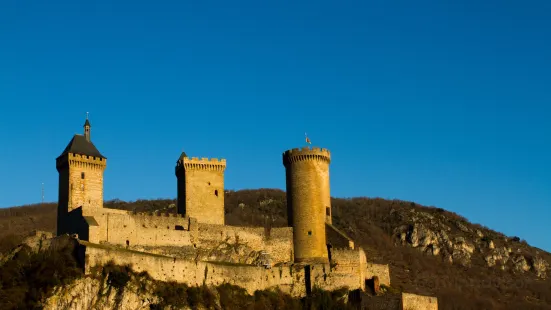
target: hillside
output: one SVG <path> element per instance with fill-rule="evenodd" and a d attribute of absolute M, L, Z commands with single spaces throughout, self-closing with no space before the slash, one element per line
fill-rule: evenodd
<path fill-rule="evenodd" d="M 333 223 L 363 247 L 370 261 L 391 264 L 391 286 L 398 290 L 405 290 L 415 293 L 438 296 L 440 309 L 551 309 L 551 274 L 550 270 L 551 254 L 533 247 L 515 237 L 509 237 L 479 225 L 470 223 L 460 216 L 439 208 L 425 207 L 411 202 L 365 198 L 341 199 L 336 197 L 332 201 Z M 226 225 L 266 226 L 286 226 L 286 199 L 284 191 L 269 189 L 226 191 Z M 56 204 L 49 203 L 42 205 L 33 205 L 0 210 L 0 251 L 4 252 L 18 244 L 26 234 L 35 229 L 50 231 L 55 230 Z M 139 211 L 151 211 L 174 212 L 175 199 L 126 202 L 116 200 L 106 202 L 105 207 Z"/>

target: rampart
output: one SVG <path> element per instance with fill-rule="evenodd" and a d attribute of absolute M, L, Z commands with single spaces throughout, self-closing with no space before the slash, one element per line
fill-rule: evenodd
<path fill-rule="evenodd" d="M 347 286 L 354 289 L 357 288 L 365 289 L 365 285 L 367 262 L 365 253 L 362 248 L 352 249 L 347 248 L 339 249 L 334 247 L 331 251 L 331 272 L 336 275 L 346 276 L 350 275 L 353 276 L 353 282 L 347 283 Z"/>
<path fill-rule="evenodd" d="M 293 229 L 289 227 L 272 228 L 268 230 L 262 227 L 244 227 L 217 225 L 198 223 L 198 240 L 202 247 L 215 248 L 222 242 L 237 245 L 243 244 L 256 251 L 265 251 L 270 254 L 273 263 L 288 262 L 293 261 Z"/>
<path fill-rule="evenodd" d="M 326 223 L 326 233 L 327 243 L 331 245 L 332 247 L 337 248 L 347 248 L 354 249 L 354 241 L 345 234 L 332 225 L 333 224 Z"/>
<path fill-rule="evenodd" d="M 438 310 L 438 302 L 436 297 L 423 296 L 409 293 L 402 293 L 402 310 Z"/>
<path fill-rule="evenodd" d="M 272 228 L 268 230 L 262 227 L 239 227 L 199 223 L 193 218 L 185 217 L 179 214 L 157 213 L 134 213 L 126 211 L 109 209 L 105 208 L 91 216 L 85 216 L 89 229 L 88 241 L 99 244 L 104 243 L 132 247 L 136 246 L 149 247 L 182 247 L 189 246 L 207 249 L 217 249 L 223 244 L 231 244 L 235 247 L 239 247 L 257 252 L 264 251 L 269 254 L 273 263 L 287 262 L 292 261 L 293 249 L 292 237 L 293 231 L 291 227 Z M 250 253 L 241 253 L 245 256 Z"/>
<path fill-rule="evenodd" d="M 89 241 L 96 243 L 107 242 L 107 243 L 130 246 L 138 245 L 147 246 L 177 246 L 192 245 L 189 231 L 189 218 L 174 214 L 160 214 L 144 213 L 132 214 L 131 212 L 119 213 L 108 211 L 94 214 L 94 218 L 98 225 L 90 228 L 90 234 Z"/>
<path fill-rule="evenodd" d="M 81 245 L 85 246 L 85 272 L 89 274 L 94 266 L 102 266 L 111 261 L 119 265 L 131 265 L 134 271 L 138 272 L 147 271 L 152 278 L 163 281 L 174 281 L 194 286 L 205 285 L 219 285 L 225 283 L 230 283 L 245 288 L 249 294 L 253 294 L 256 290 L 261 290 L 276 286 L 288 293 L 295 296 L 301 296 L 305 294 L 304 279 L 304 270 L 291 266 L 268 269 L 254 266 L 212 262 L 197 262 L 153 254 L 115 248 L 109 246 L 93 244 L 85 241 L 79 241 Z"/>
<path fill-rule="evenodd" d="M 350 274 L 331 273 L 329 264 L 278 266 L 270 269 L 248 265 L 213 262 L 193 261 L 153 254 L 117 248 L 111 246 L 94 244 L 84 241 L 79 241 L 81 245 L 85 247 L 84 253 L 85 271 L 89 275 L 95 266 L 101 266 L 111 262 L 120 265 L 130 265 L 135 272 L 147 271 L 152 278 L 163 281 L 174 281 L 187 284 L 191 286 L 208 285 L 220 285 L 224 283 L 228 283 L 245 288 L 249 294 L 253 294 L 257 290 L 263 290 L 275 287 L 293 296 L 304 296 L 316 286 L 328 290 L 333 290 L 345 287 L 352 289 L 359 288 L 357 276 Z"/>
<path fill-rule="evenodd" d="M 370 279 L 376 276 L 379 278 L 379 284 L 381 284 L 389 287 L 390 285 L 390 276 L 389 265 L 387 264 L 376 264 L 367 262 L 366 277 L 366 279 Z"/>

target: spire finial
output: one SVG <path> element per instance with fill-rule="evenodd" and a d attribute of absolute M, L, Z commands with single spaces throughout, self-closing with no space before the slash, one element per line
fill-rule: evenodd
<path fill-rule="evenodd" d="M 89 112 L 86 112 L 86 120 L 84 126 L 84 134 L 86 138 L 87 141 L 90 141 L 90 130 L 91 126 L 89 120 Z"/>

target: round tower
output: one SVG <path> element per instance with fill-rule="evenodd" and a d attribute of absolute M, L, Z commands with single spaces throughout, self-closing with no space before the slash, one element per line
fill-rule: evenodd
<path fill-rule="evenodd" d="M 283 163 L 286 169 L 286 182 L 287 198 L 288 220 L 289 226 L 293 227 L 294 251 L 294 262 L 328 262 L 328 256 L 325 229 L 326 222 L 331 223 L 331 212 L 329 178 L 329 165 L 331 160 L 330 153 L 327 149 L 305 147 L 301 149 L 296 148 L 283 153 Z"/>

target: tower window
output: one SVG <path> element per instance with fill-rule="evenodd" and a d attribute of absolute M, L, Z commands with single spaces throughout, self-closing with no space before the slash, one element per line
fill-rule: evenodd
<path fill-rule="evenodd" d="M 308 231 L 308 235 L 311 236 L 312 235 L 312 231 Z"/>
<path fill-rule="evenodd" d="M 330 213 L 330 208 L 328 207 L 326 207 L 326 215 L 328 216 L 332 215 Z"/>
<path fill-rule="evenodd" d="M 215 196 L 219 197 L 218 196 L 218 190 L 215 190 L 214 192 Z"/>
<path fill-rule="evenodd" d="M 81 179 L 84 179 L 85 177 L 85 173 L 83 172 L 81 172 Z"/>

